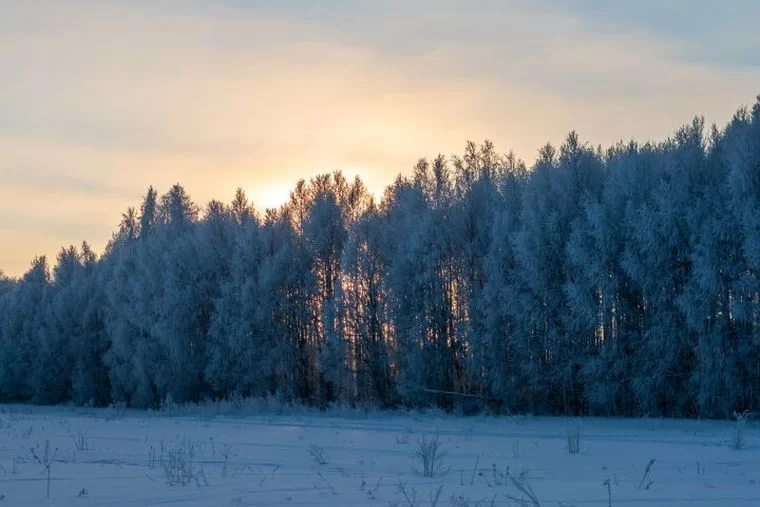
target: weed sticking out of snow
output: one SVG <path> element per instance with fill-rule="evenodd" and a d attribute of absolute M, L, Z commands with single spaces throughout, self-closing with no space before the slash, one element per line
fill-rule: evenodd
<path fill-rule="evenodd" d="M 608 501 L 608 507 L 612 507 L 612 484 L 609 478 L 603 482 L 603 486 L 605 486 L 607 491 Z"/>
<path fill-rule="evenodd" d="M 408 483 L 405 481 L 399 480 L 397 487 L 399 492 L 403 497 L 406 503 L 406 507 L 416 507 L 417 493 L 415 488 L 408 487 Z M 397 501 L 394 505 L 398 505 Z"/>
<path fill-rule="evenodd" d="M 646 466 L 645 471 L 638 485 L 638 489 L 650 489 L 654 482 L 651 478 L 651 471 L 654 464 L 656 460 L 653 458 L 651 458 Z"/>
<path fill-rule="evenodd" d="M 49 439 L 45 440 L 44 450 L 40 457 L 34 448 L 29 449 L 35 462 L 43 467 L 43 470 L 46 477 L 46 498 L 50 500 L 51 482 L 51 471 L 54 458 L 58 450 L 56 447 L 51 455 L 50 448 L 50 443 Z"/>
<path fill-rule="evenodd" d="M 224 458 L 223 464 L 222 477 L 226 478 L 228 473 L 228 469 L 229 459 L 232 451 L 230 450 L 232 449 L 230 444 L 224 444 L 221 449 L 223 460 Z"/>
<path fill-rule="evenodd" d="M 167 484 L 174 486 L 176 485 L 183 486 L 195 481 L 198 485 L 202 482 L 208 483 L 202 470 L 195 470 L 195 462 L 197 445 L 185 436 L 175 446 L 167 447 L 162 443 L 161 462 Z"/>
<path fill-rule="evenodd" d="M 734 412 L 735 424 L 732 436 L 731 445 L 734 449 L 739 450 L 745 448 L 746 444 L 745 439 L 745 429 L 749 415 L 748 410 L 741 413 Z"/>
<path fill-rule="evenodd" d="M 522 507 L 540 507 L 541 505 L 536 494 L 527 479 L 527 472 L 525 470 L 519 477 L 509 476 L 510 484 L 517 490 L 521 496 L 517 497 L 511 494 L 506 495 L 508 499 L 516 503 Z"/>
<path fill-rule="evenodd" d="M 74 447 L 77 451 L 85 451 L 90 450 L 90 445 L 88 437 L 88 431 L 81 429 L 74 430 L 70 430 L 69 435 L 73 443 Z"/>
<path fill-rule="evenodd" d="M 580 423 L 577 421 L 575 421 L 569 425 L 566 430 L 566 443 L 567 449 L 570 454 L 576 454 L 580 453 L 581 449 L 581 434 Z"/>
<path fill-rule="evenodd" d="M 319 465 L 326 465 L 328 462 L 328 455 L 326 451 L 322 446 L 312 445 L 309 450 L 309 454 L 315 463 Z"/>
<path fill-rule="evenodd" d="M 438 430 L 432 435 L 423 435 L 417 442 L 417 449 L 414 456 L 418 467 L 418 472 L 424 477 L 431 478 L 446 473 L 449 469 L 446 463 L 446 452 L 443 447 Z"/>

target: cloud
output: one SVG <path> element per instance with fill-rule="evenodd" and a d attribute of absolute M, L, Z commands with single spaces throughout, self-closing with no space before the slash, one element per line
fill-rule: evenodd
<path fill-rule="evenodd" d="M 107 225 L 111 230 L 128 204 L 136 205 L 150 183 L 162 190 L 179 180 L 201 204 L 212 198 L 229 200 L 238 185 L 251 190 L 253 200 L 269 206 L 298 179 L 341 168 L 350 177 L 357 171 L 371 189 L 380 189 L 421 157 L 460 151 L 465 141 L 492 138 L 503 151 L 511 149 L 530 161 L 541 144 L 560 141 L 574 128 L 589 142 L 607 144 L 627 138 L 663 138 L 696 113 L 723 124 L 740 104 L 754 100 L 760 71 L 748 61 L 758 39 L 744 18 L 731 30 L 728 14 L 713 16 L 720 36 L 712 46 L 697 36 L 713 13 L 701 2 L 692 11 L 660 10 L 662 17 L 645 15 L 647 6 L 606 7 L 596 2 L 484 2 L 474 6 L 451 0 L 435 2 L 271 2 L 239 0 L 222 3 L 190 2 L 10 2 L 0 20 L 0 153 L 0 176 L 7 185 L 0 211 L 0 242 L 6 244 L 13 234 L 8 228 L 29 199 L 55 199 L 36 219 L 19 220 L 32 236 L 23 265 L 0 252 L 0 267 L 18 275 L 49 234 L 49 254 L 73 231 L 67 225 L 81 220 L 88 238 L 98 240 Z M 697 27 L 693 30 L 673 28 L 670 20 Z"/>
<path fill-rule="evenodd" d="M 585 19 L 590 27 L 601 27 L 600 31 L 637 33 L 640 37 L 664 41 L 676 41 L 681 44 L 677 56 L 679 60 L 716 67 L 759 69 L 760 63 L 757 53 L 760 48 L 760 33 L 756 28 L 756 21 L 760 16 L 760 4 L 752 0 L 733 0 L 725 2 L 716 2 L 709 0 L 676 0 L 665 2 L 654 0 L 645 0 L 634 2 L 610 2 L 599 0 L 577 0 L 563 3 L 563 9 L 577 13 Z"/>

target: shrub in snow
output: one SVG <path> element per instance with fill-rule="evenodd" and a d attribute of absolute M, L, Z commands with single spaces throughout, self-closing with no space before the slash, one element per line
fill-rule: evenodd
<path fill-rule="evenodd" d="M 446 453 L 443 448 L 438 431 L 433 436 L 423 435 L 421 439 L 417 441 L 417 449 L 414 456 L 417 463 L 421 468 L 417 470 L 425 477 L 433 477 L 444 473 L 449 470 L 446 466 Z"/>

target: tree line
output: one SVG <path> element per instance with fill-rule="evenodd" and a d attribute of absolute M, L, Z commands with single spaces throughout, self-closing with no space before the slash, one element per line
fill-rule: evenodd
<path fill-rule="evenodd" d="M 706 128 L 698 117 L 661 143 L 622 142 L 603 150 L 570 133 L 560 147 L 544 146 L 530 169 L 513 154 L 500 155 L 492 143 L 467 143 L 463 155 L 419 160 L 409 176 L 398 176 L 377 203 L 360 179 L 348 180 L 339 171 L 298 182 L 284 206 L 257 212 L 240 189 L 230 204 L 213 201 L 200 209 L 178 183 L 161 195 L 151 187 L 137 209 L 129 207 L 100 258 L 86 244 L 61 249 L 53 267 L 45 257 L 36 257 L 20 280 L 0 276 L 0 400 L 105 405 L 120 401 L 136 407 L 242 396 L 270 396 L 322 406 L 332 403 L 383 406 L 435 406 L 476 411 L 486 406 L 507 413 L 729 417 L 734 411 L 758 408 L 760 392 L 760 97 L 753 107 L 740 109 L 725 128 Z"/>

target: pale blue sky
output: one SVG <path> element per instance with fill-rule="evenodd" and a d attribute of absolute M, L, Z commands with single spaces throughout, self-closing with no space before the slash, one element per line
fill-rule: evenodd
<path fill-rule="evenodd" d="M 708 122 L 725 123 L 739 106 L 751 103 L 760 91 L 760 3 L 748 1 L 606 2 L 596 0 L 517 2 L 392 1 L 388 2 L 229 1 L 225 2 L 54 2 L 5 0 L 0 13 L 0 270 L 20 276 L 35 254 L 54 255 L 60 246 L 87 239 L 100 251 L 128 205 L 136 205 L 150 183 L 162 191 L 178 180 L 200 204 L 214 198 L 229 200 L 237 186 L 243 186 L 260 207 L 280 204 L 298 178 L 336 169 L 361 176 L 377 193 L 400 172 L 407 172 L 419 156 L 459 152 L 467 139 L 493 139 L 502 152 L 511 149 L 530 162 L 541 143 L 558 143 L 573 128 L 588 142 L 607 145 L 620 139 L 662 139 L 695 114 L 704 114 Z"/>

